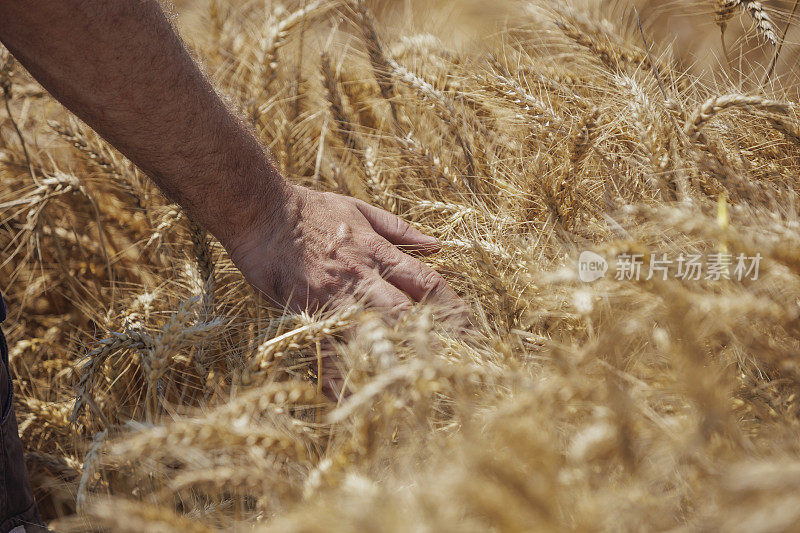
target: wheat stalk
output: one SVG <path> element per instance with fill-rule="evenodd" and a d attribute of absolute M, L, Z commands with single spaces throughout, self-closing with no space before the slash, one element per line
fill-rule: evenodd
<path fill-rule="evenodd" d="M 754 108 L 781 114 L 787 114 L 792 106 L 785 102 L 776 101 L 757 96 L 749 96 L 733 94 L 711 97 L 697 107 L 687 120 L 684 126 L 684 133 L 694 140 L 698 139 L 704 125 L 722 111 L 734 108 Z"/>

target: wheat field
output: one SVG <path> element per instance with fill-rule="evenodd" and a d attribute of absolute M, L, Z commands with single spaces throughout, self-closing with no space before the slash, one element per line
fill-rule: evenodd
<path fill-rule="evenodd" d="M 424 304 L 396 322 L 359 307 L 295 315 L 269 304 L 245 283 L 219 244 L 168 201 L 137 169 L 42 90 L 4 50 L 0 59 L 0 262 L 0 284 L 10 309 L 5 327 L 17 391 L 15 406 L 33 485 L 42 512 L 55 530 L 168 531 L 264 530 L 275 531 L 796 531 L 800 522 L 800 131 L 795 2 L 711 1 L 631 2 L 292 0 L 268 2 L 212 0 L 171 5 L 174 23 L 218 90 L 271 151 L 283 173 L 296 183 L 355 196 L 402 216 L 442 242 L 443 250 L 427 259 L 472 307 L 473 325 L 455 329 Z M 605 278 L 583 282 L 578 259 L 587 250 L 610 261 Z M 695 278 L 679 271 L 686 257 L 702 257 L 708 270 Z M 640 272 L 625 271 L 623 258 L 641 258 Z M 733 259 L 712 275 L 709 260 L 727 256 Z M 736 258 L 754 258 L 743 277 Z M 664 256 L 675 260 L 667 270 L 654 270 Z"/>

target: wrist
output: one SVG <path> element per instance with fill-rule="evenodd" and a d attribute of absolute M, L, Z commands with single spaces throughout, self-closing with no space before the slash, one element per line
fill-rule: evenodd
<path fill-rule="evenodd" d="M 308 189 L 286 182 L 279 196 L 272 195 L 263 203 L 270 206 L 262 209 L 259 216 L 248 217 L 248 221 L 231 228 L 226 237 L 218 237 L 234 264 L 247 276 L 247 272 L 255 272 L 268 268 L 264 260 L 273 260 L 277 266 L 284 260 L 281 251 L 285 245 L 293 240 L 296 228 L 300 225 L 301 213 L 306 202 Z"/>
<path fill-rule="evenodd" d="M 281 224 L 288 219 L 295 203 L 295 187 L 286 180 L 263 153 L 259 160 L 248 163 L 238 163 L 221 172 L 217 172 L 212 186 L 207 188 L 198 205 L 189 210 L 192 217 L 218 239 L 229 252 L 239 247 L 248 236 L 258 232 L 262 234 L 276 231 Z"/>

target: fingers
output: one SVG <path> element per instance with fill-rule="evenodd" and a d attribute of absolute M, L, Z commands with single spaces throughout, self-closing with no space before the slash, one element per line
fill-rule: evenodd
<path fill-rule="evenodd" d="M 374 231 L 393 244 L 400 247 L 405 251 L 413 251 L 426 254 L 434 253 L 440 249 L 439 241 L 435 238 L 427 235 L 416 229 L 400 218 L 386 211 L 370 205 L 360 200 L 355 200 L 355 205 L 371 225 Z"/>
<path fill-rule="evenodd" d="M 418 302 L 425 301 L 436 303 L 444 307 L 460 309 L 465 307 L 464 303 L 441 275 L 420 261 L 398 250 L 388 244 L 377 258 L 382 268 L 382 274 L 386 280 Z"/>
<path fill-rule="evenodd" d="M 358 293 L 363 299 L 365 304 L 391 316 L 398 317 L 407 312 L 411 309 L 411 304 L 407 296 L 399 289 L 375 274 L 375 277 L 365 281 Z"/>

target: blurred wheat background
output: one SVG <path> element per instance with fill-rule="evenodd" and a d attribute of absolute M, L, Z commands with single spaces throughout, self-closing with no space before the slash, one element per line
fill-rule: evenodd
<path fill-rule="evenodd" d="M 632 2 L 276 0 L 272 2 L 211 0 L 167 5 L 180 32 L 221 92 L 271 149 L 284 174 L 298 183 L 354 195 L 400 215 L 444 241 L 444 250 L 430 259 L 475 311 L 475 330 L 454 333 L 423 305 L 397 324 L 359 308 L 296 316 L 271 307 L 246 285 L 219 245 L 171 204 L 132 165 L 50 98 L 4 51 L 0 63 L 4 108 L 0 113 L 0 284 L 11 310 L 5 326 L 17 388 L 15 407 L 41 512 L 60 530 L 193 531 L 256 529 L 280 531 L 794 531 L 800 522 L 800 147 L 798 43 L 800 32 L 794 1 L 638 1 L 642 32 Z M 609 256 L 624 253 L 763 255 L 758 280 L 578 280 L 575 262 L 583 249 Z M 340 372 L 346 395 L 333 400 L 321 376 Z"/>

